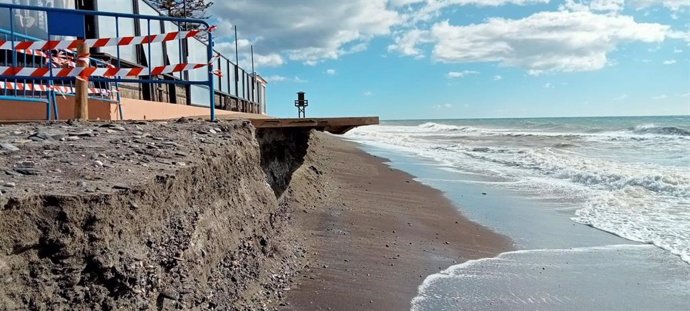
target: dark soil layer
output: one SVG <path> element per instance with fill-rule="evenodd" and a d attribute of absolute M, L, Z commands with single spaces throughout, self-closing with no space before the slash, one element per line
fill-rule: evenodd
<path fill-rule="evenodd" d="M 303 159 L 289 159 L 264 146 L 264 157 L 292 162 L 273 163 L 262 159 L 261 148 L 253 129 L 247 122 L 210 123 L 198 121 L 181 120 L 175 123 L 157 122 L 153 123 L 18 125 L 0 127 L 0 190 L 0 310 L 247 310 L 272 309 L 278 304 L 293 274 L 302 267 L 304 252 L 294 241 L 296 232 L 287 226 L 289 203 L 279 203 L 275 194 L 286 189 L 290 178 L 281 175 L 295 170 Z M 286 137 L 264 132 L 262 140 L 276 144 Z M 319 178 L 315 173 L 302 178 Z M 299 140 L 306 148 L 306 137 Z M 265 171 L 272 175 L 267 180 Z"/>

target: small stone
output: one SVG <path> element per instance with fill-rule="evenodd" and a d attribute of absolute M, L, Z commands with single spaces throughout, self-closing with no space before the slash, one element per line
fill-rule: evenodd
<path fill-rule="evenodd" d="M 184 162 L 178 162 L 176 163 L 178 166 L 185 167 L 186 165 L 186 163 Z"/>
<path fill-rule="evenodd" d="M 13 188 L 16 187 L 16 183 L 12 182 L 6 182 L 2 185 L 9 188 Z"/>
<path fill-rule="evenodd" d="M 130 188 L 130 187 L 125 185 L 119 184 L 118 185 L 114 185 L 112 188 L 116 190 L 129 190 Z"/>
<path fill-rule="evenodd" d="M 20 150 L 20 149 L 12 144 L 8 143 L 0 143 L 0 149 L 11 152 L 15 152 Z"/>
<path fill-rule="evenodd" d="M 101 167 L 105 164 L 101 161 L 99 160 L 95 160 L 97 161 L 94 161 L 94 163 L 97 167 Z"/>
<path fill-rule="evenodd" d="M 22 175 L 39 175 L 39 173 L 37 169 L 33 168 L 19 167 L 20 168 L 16 168 L 13 170 Z"/>
<path fill-rule="evenodd" d="M 487 195 L 487 193 L 486 192 L 482 192 L 482 195 Z"/>
<path fill-rule="evenodd" d="M 172 300 L 177 301 L 179 297 L 179 294 L 175 292 L 171 291 L 162 291 L 161 294 L 162 297 L 168 299 Z"/>
<path fill-rule="evenodd" d="M 23 161 L 19 163 L 18 162 L 18 166 L 22 167 L 23 168 L 34 168 L 35 166 L 35 162 L 31 161 Z"/>
<path fill-rule="evenodd" d="M 64 139 L 67 141 L 75 141 L 80 140 L 80 137 L 76 136 L 69 136 Z"/>
<path fill-rule="evenodd" d="M 213 129 L 211 129 L 210 128 L 209 133 L 213 134 L 217 134 L 217 132 Z"/>
<path fill-rule="evenodd" d="M 70 136 L 87 137 L 92 137 L 97 135 L 91 130 L 84 130 L 86 131 L 74 132 L 76 133 L 71 133 Z"/>
<path fill-rule="evenodd" d="M 85 181 L 78 181 L 77 183 L 78 187 L 82 187 L 83 188 L 87 187 L 87 185 Z"/>

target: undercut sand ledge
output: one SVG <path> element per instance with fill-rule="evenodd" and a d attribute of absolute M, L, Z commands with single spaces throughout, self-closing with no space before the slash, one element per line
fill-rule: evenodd
<path fill-rule="evenodd" d="M 355 146 L 328 135 L 301 130 L 255 129 L 247 122 L 207 122 L 183 119 L 173 122 L 79 123 L 0 125 L 0 310 L 177 310 L 258 310 L 262 309 L 405 310 L 423 277 L 459 261 L 492 255 L 509 247 L 508 240 L 462 218 L 439 192 L 412 181 L 409 175 L 387 168 L 382 161 L 359 151 Z"/>

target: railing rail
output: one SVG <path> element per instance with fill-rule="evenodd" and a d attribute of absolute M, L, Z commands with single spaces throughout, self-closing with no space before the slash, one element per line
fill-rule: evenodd
<path fill-rule="evenodd" d="M 215 76 L 211 66 L 191 72 L 161 76 L 151 76 L 150 71 L 156 62 L 166 65 L 188 63 L 190 58 L 207 63 L 214 62 L 213 35 L 210 31 L 205 38 L 206 44 L 194 38 L 182 39 L 173 42 L 142 44 L 126 50 L 120 46 L 100 50 L 96 55 L 91 55 L 90 66 L 114 66 L 119 68 L 135 66 L 148 67 L 149 75 L 136 78 L 112 77 L 91 77 L 89 81 L 92 88 L 114 88 L 115 100 L 119 104 L 124 86 L 139 85 L 139 96 L 148 97 L 162 102 L 155 92 L 161 92 L 159 85 L 169 85 L 167 99 L 178 97 L 178 86 L 185 86 L 186 104 L 208 105 L 210 119 L 215 120 L 215 98 L 217 94 L 231 93 L 230 85 L 215 87 L 215 81 L 220 82 L 224 80 Z M 183 25 L 192 25 L 203 28 L 211 27 L 205 20 L 152 15 L 53 8 L 0 3 L 0 21 L 7 15 L 9 22 L 8 29 L 0 29 L 0 37 L 7 41 L 35 41 L 40 39 L 20 33 L 15 24 L 15 13 L 26 10 L 45 15 L 46 20 L 57 13 L 62 13 L 80 17 L 85 23 L 90 17 L 102 29 L 115 29 L 115 37 L 134 35 L 151 35 L 183 30 Z M 28 67 L 53 67 L 52 57 L 48 57 L 47 62 L 34 55 L 29 57 L 14 48 L 0 52 L 0 61 L 13 67 L 21 66 Z M 0 81 L 28 83 L 38 85 L 73 87 L 76 78 L 54 77 L 51 72 L 51 77 L 6 76 L 0 73 Z M 4 93 L 0 89 L 0 94 L 25 98 L 34 97 L 41 100 L 47 100 L 52 107 L 57 120 L 57 106 L 55 102 L 56 94 L 52 91 L 29 94 L 25 92 Z M 249 96 L 239 97 L 239 90 L 235 89 L 235 102 L 250 101 Z M 46 25 L 48 38 L 39 38 L 51 40 L 56 37 Z M 198 49 L 205 49 L 205 57 L 200 56 Z M 51 110 L 48 106 L 47 119 L 51 119 Z M 108 61 L 103 60 L 108 54 L 113 58 Z M 49 55 L 53 55 L 56 51 L 44 51 Z M 123 54 L 129 54 L 130 59 L 125 60 Z M 122 106 L 118 104 L 121 118 L 122 118 Z M 80 38 L 86 38 L 88 34 L 84 33 Z M 243 77 L 248 73 L 241 69 Z M 236 65 L 223 58 L 228 64 Z M 129 33 L 121 34 L 126 29 Z M 228 69 L 220 68 L 223 72 Z M 153 48 L 154 44 L 160 45 Z"/>

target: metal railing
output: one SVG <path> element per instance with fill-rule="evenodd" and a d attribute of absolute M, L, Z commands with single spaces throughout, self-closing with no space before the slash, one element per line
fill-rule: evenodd
<path fill-rule="evenodd" d="M 149 74 L 136 78 L 110 77 L 89 77 L 91 88 L 113 90 L 116 98 L 108 98 L 120 103 L 121 94 L 126 86 L 132 86 L 149 99 L 155 98 L 155 90 L 159 89 L 159 85 L 168 85 L 168 98 L 177 96 L 178 91 L 177 86 L 185 86 L 187 104 L 194 104 L 195 95 L 207 96 L 210 118 L 215 121 L 215 102 L 216 90 L 214 86 L 215 77 L 210 67 L 198 69 L 194 72 L 190 71 L 162 76 L 150 76 L 150 69 L 162 61 L 164 65 L 188 63 L 191 56 L 208 64 L 214 60 L 213 35 L 210 31 L 206 36 L 207 43 L 201 42 L 194 38 L 176 40 L 171 42 L 134 45 L 133 49 L 129 47 L 117 46 L 107 49 L 115 55 L 92 50 L 90 66 L 114 66 L 120 68 L 148 67 Z M 45 15 L 47 20 L 53 15 L 60 14 L 78 17 L 85 21 L 92 20 L 95 27 L 115 29 L 115 37 L 135 35 L 152 35 L 175 31 L 184 31 L 183 26 L 194 25 L 201 28 L 210 28 L 209 24 L 203 20 L 163 16 L 40 7 L 0 3 L 0 19 L 9 18 L 9 27 L 0 33 L 4 40 L 13 42 L 39 39 L 18 33 L 15 24 L 15 13 L 29 11 Z M 53 86 L 52 90 L 41 92 L 21 90 L 3 94 L 14 99 L 47 102 L 47 119 L 51 119 L 51 107 L 56 119 L 58 113 L 56 98 L 55 86 L 74 87 L 75 77 L 62 78 L 53 76 L 50 70 L 50 77 L 10 76 L 0 75 L 0 81 L 20 82 L 25 84 Z M 13 48 L 1 52 L 4 63 L 13 67 L 54 67 L 53 57 L 62 51 L 42 51 L 50 57 L 42 57 L 35 55 L 29 55 L 15 49 L 12 43 Z M 195 47 L 203 49 L 205 56 L 200 57 L 190 49 Z M 133 33 L 122 34 L 121 30 L 126 29 L 123 25 L 133 27 Z M 48 22 L 47 30 L 48 38 L 40 39 L 55 39 Z M 152 49 L 152 44 L 160 44 L 163 49 L 160 53 Z M 125 60 L 123 54 L 128 54 L 137 58 Z M 165 53 L 166 49 L 176 49 L 177 53 Z M 109 93 L 105 92 L 95 97 L 105 96 Z M 84 33 L 80 38 L 87 38 L 88 33 Z M 177 60 L 170 58 L 171 54 L 177 56 Z M 122 108 L 119 104 L 120 115 L 122 119 Z M 208 93 L 202 92 L 204 88 Z"/>

